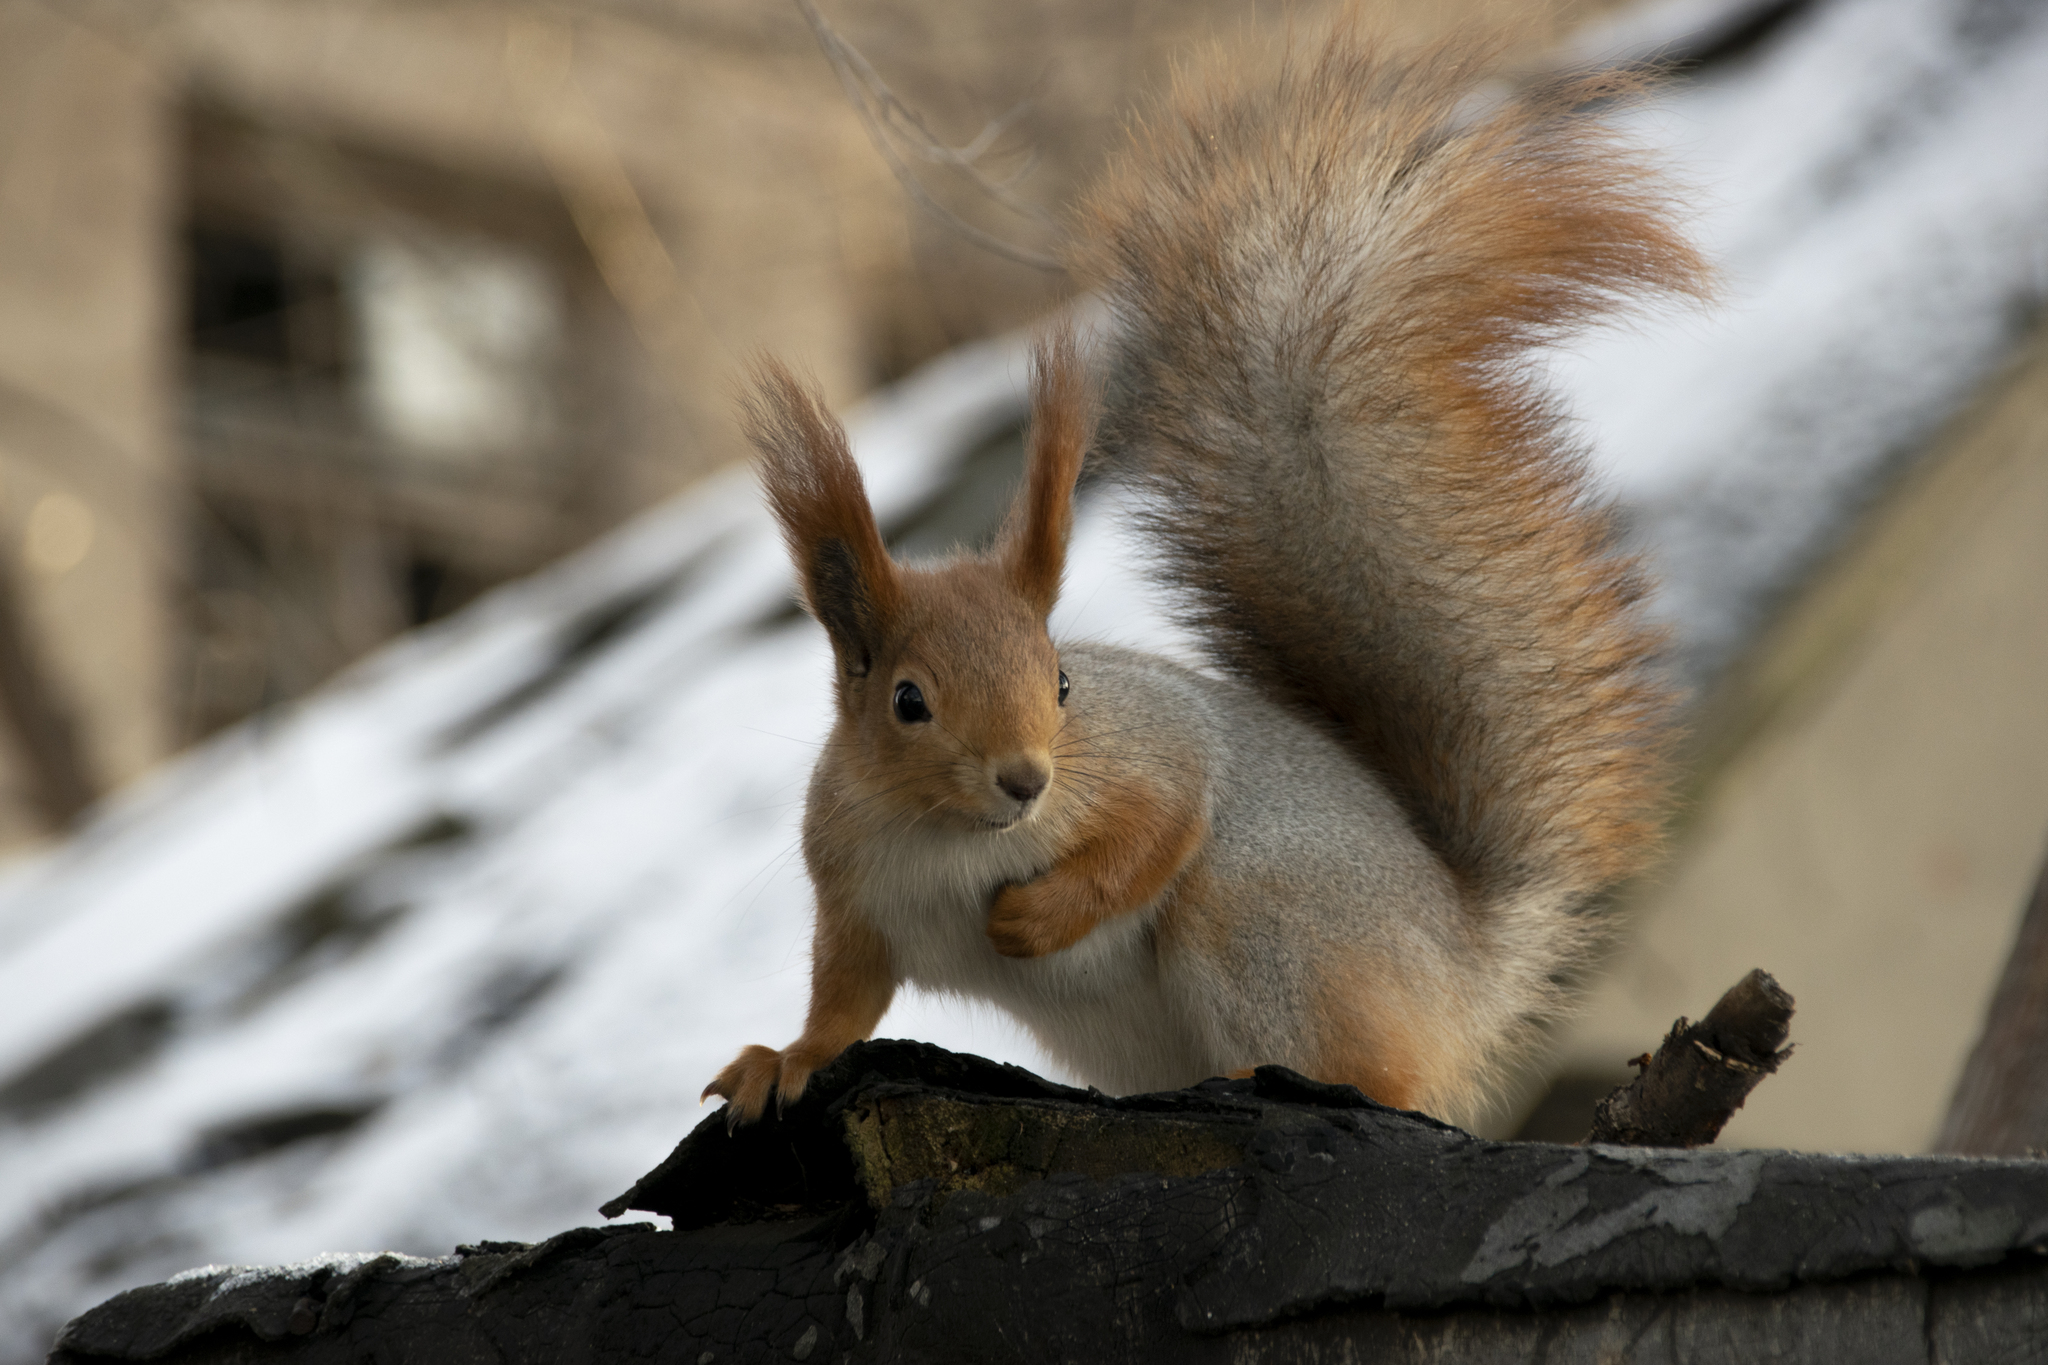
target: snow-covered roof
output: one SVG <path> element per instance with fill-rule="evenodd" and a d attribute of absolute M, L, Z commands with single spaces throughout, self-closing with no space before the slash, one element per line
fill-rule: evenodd
<path fill-rule="evenodd" d="M 1632 115 L 1648 139 L 1669 149 L 1701 208 L 1700 237 L 1726 277 L 1728 304 L 1707 317 L 1675 319 L 1642 335 L 1608 334 L 1570 356 L 1564 375 L 1641 539 L 1654 553 L 1689 681 L 1704 682 L 1900 463 L 1916 452 L 2039 320 L 2048 281 L 2048 20 L 2040 7 L 1997 0 L 1839 0 L 1797 13 L 1772 45 L 1743 64 L 1717 68 Z"/>
<path fill-rule="evenodd" d="M 697 1091 L 742 1043 L 785 1043 L 801 1021 L 807 985 L 808 898 L 794 844 L 804 781 L 826 722 L 828 660 L 820 634 L 788 609 L 788 570 L 747 472 L 731 472 L 565 562 L 379 654 L 304 704 L 226 735 L 129 792 L 80 836 L 0 886 L 0 1300 L 0 1361 L 39 1359 L 52 1324 L 106 1294 L 199 1263 L 294 1261 L 333 1250 L 443 1251 L 460 1239 L 534 1237 L 589 1218 L 698 1119 Z M 1676 83 L 1629 118 L 1697 191 L 1700 236 L 1727 272 L 1727 303 L 1587 339 L 1556 367 L 1658 567 L 1688 676 L 1707 678 L 1895 467 L 1999 366 L 2042 298 L 2048 266 L 2048 11 L 1988 0 L 1837 0 L 1796 13 L 1753 50 Z M 885 523 L 927 524 L 1023 412 L 1024 342 L 1012 338 L 962 349 L 863 405 L 849 424 Z M 1113 499 L 1084 506 L 1060 629 L 1155 647 L 1181 647 L 1134 578 Z M 943 1001 L 903 1001 L 882 1029 L 1044 1067 L 1007 1021 Z"/>

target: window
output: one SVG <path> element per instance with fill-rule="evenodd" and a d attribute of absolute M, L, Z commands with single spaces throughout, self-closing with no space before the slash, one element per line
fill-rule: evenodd
<path fill-rule="evenodd" d="M 195 738 L 264 706 L 299 695 L 398 630 L 446 615 L 495 583 L 527 572 L 601 530 L 624 510 L 615 452 L 623 448 L 621 376 L 638 361 L 622 344 L 627 334 L 552 189 L 500 182 L 250 120 L 204 104 L 187 117 L 185 444 L 189 474 L 184 737 Z"/>

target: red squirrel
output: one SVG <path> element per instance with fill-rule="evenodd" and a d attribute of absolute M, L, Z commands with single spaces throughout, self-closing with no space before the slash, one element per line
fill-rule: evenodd
<path fill-rule="evenodd" d="M 1670 700 L 1653 667 L 1661 638 L 1640 609 L 1646 583 L 1590 489 L 1583 456 L 1531 363 L 1540 347 L 1637 296 L 1702 296 L 1708 278 L 1649 169 L 1589 109 L 1624 78 L 1580 77 L 1479 97 L 1494 72 L 1483 52 L 1452 43 L 1404 57 L 1344 29 L 1265 79 L 1217 68 L 1182 79 L 1081 206 L 1070 265 L 1110 306 L 1113 322 L 1097 382 L 1063 333 L 1038 349 L 1025 483 L 992 549 L 914 565 L 891 560 L 841 429 L 807 385 L 767 362 L 744 412 L 770 503 L 835 658 L 836 721 L 809 787 L 802 846 L 817 896 L 811 1002 L 802 1034 L 784 1050 L 750 1046 L 710 1084 L 736 1125 L 800 1094 L 812 1072 L 873 1030 L 903 983 L 998 1003 L 1078 1077 L 1113 1094 L 1168 1089 L 1274 1062 L 1398 1107 L 1461 1115 L 1561 997 L 1598 936 L 1588 899 L 1646 863 L 1666 796 Z M 1143 492 L 1142 529 L 1214 669 L 1048 636 L 1083 455 Z"/>

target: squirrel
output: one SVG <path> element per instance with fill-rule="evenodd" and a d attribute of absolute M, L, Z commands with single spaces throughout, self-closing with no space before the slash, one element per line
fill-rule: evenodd
<path fill-rule="evenodd" d="M 1345 28 L 1269 77 L 1186 73 L 1081 205 L 1070 268 L 1111 306 L 1099 384 L 1064 331 L 1037 347 L 1025 480 L 991 549 L 918 565 L 891 560 L 842 431 L 812 387 L 765 359 L 742 415 L 807 605 L 831 638 L 838 712 L 808 791 L 802 847 L 817 897 L 810 1006 L 800 1038 L 783 1050 L 751 1046 L 709 1084 L 735 1126 L 801 1094 L 812 1072 L 875 1028 L 902 983 L 991 1001 L 1017 1017 L 1055 1061 L 1111 1094 L 1173 1089 L 1273 1062 L 1399 1108 L 1465 1115 L 1565 996 L 1601 932 L 1588 903 L 1653 855 L 1667 795 L 1672 699 L 1656 670 L 1663 638 L 1642 607 L 1648 581 L 1593 493 L 1583 452 L 1533 364 L 1542 347 L 1640 297 L 1705 297 L 1712 286 L 1652 169 L 1600 122 L 1597 106 L 1638 79 L 1608 72 L 1502 88 L 1485 48 L 1456 42 L 1401 56 Z M 1103 644 L 1049 638 L 1083 455 L 1136 488 L 1159 572 L 1212 657 L 1207 671 Z"/>

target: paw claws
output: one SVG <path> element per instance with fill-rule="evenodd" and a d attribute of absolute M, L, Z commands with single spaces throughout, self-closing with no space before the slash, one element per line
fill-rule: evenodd
<path fill-rule="evenodd" d="M 780 1120 L 789 1105 L 800 1099 L 817 1064 L 814 1053 L 801 1052 L 796 1044 L 781 1052 L 758 1045 L 749 1047 L 705 1088 L 699 1103 L 715 1094 L 725 1097 L 728 1132 L 759 1119 L 766 1110 L 771 1096 L 774 1100 L 776 1117 Z"/>

